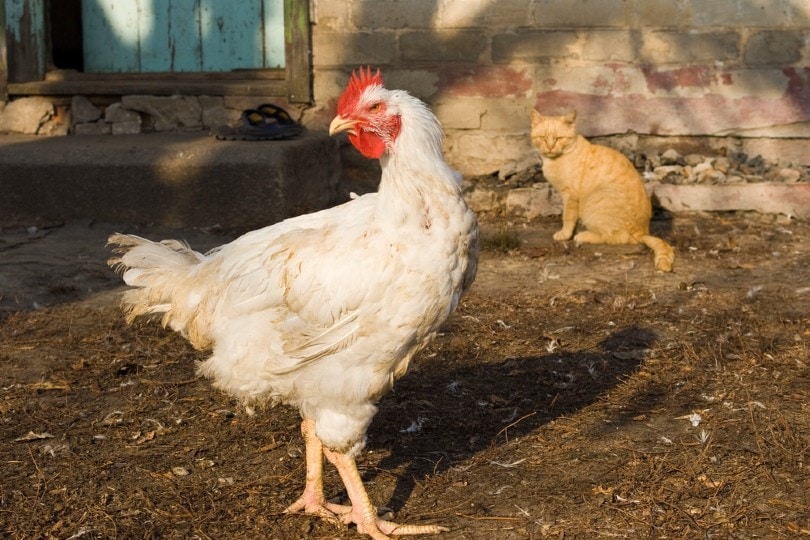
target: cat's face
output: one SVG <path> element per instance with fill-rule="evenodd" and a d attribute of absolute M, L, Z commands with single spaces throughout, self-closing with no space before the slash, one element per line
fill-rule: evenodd
<path fill-rule="evenodd" d="M 565 153 L 575 141 L 577 136 L 575 121 L 575 113 L 562 116 L 546 116 L 533 109 L 531 116 L 531 137 L 532 143 L 542 156 L 546 158 L 555 158 Z"/>

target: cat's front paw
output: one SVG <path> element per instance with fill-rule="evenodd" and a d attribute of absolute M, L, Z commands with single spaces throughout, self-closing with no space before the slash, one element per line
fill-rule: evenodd
<path fill-rule="evenodd" d="M 570 239 L 572 235 L 572 231 L 570 232 L 563 229 L 553 234 L 553 239 L 557 241 L 564 241 Z"/>

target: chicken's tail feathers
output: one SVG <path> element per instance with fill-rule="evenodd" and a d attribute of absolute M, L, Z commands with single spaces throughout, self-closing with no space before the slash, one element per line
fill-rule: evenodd
<path fill-rule="evenodd" d="M 175 240 L 164 240 L 160 242 L 156 242 L 134 235 L 115 233 L 108 238 L 107 246 L 117 246 L 112 249 L 114 256 L 108 260 L 108 264 L 115 270 L 120 273 L 127 284 L 133 286 L 143 286 L 138 279 L 142 274 L 158 269 L 167 271 L 184 269 L 203 261 L 205 256 L 191 249 L 186 243 Z"/>
<path fill-rule="evenodd" d="M 127 321 L 131 322 L 141 316 L 162 317 L 163 324 L 186 335 L 188 322 L 188 312 L 194 312 L 195 306 L 188 305 L 193 299 L 188 298 L 188 282 L 192 269 L 205 260 L 205 256 L 191 249 L 186 243 L 175 240 L 167 240 L 156 242 L 134 235 L 115 233 L 108 238 L 108 246 L 113 246 L 112 250 L 114 254 L 108 261 L 108 265 L 121 274 L 125 283 L 134 288 L 125 292 L 122 298 L 122 303 Z"/>

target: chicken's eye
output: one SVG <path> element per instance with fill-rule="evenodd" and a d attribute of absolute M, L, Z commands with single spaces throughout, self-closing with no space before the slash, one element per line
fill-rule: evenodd
<path fill-rule="evenodd" d="M 381 104 L 379 103 L 375 103 L 370 106 L 369 111 L 374 113 L 378 112 L 381 108 Z"/>

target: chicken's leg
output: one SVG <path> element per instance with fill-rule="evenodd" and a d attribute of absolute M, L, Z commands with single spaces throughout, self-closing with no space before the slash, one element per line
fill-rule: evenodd
<path fill-rule="evenodd" d="M 322 444 L 315 433 L 315 422 L 305 418 L 300 426 L 305 443 L 306 465 L 306 478 L 304 492 L 297 500 L 285 509 L 285 513 L 303 512 L 316 515 L 340 525 L 343 521 L 337 519 L 336 515 L 341 516 L 350 512 L 351 508 L 326 502 L 323 489 L 322 473 L 323 469 Z"/>
<path fill-rule="evenodd" d="M 354 459 L 343 453 L 335 452 L 324 447 L 323 452 L 326 457 L 337 469 L 345 486 L 352 505 L 350 511 L 343 515 L 344 523 L 356 523 L 358 532 L 367 534 L 375 540 L 390 540 L 388 535 L 403 535 L 436 534 L 450 529 L 435 525 L 406 525 L 384 520 L 378 518 L 376 509 L 372 504 L 365 489 Z"/>

